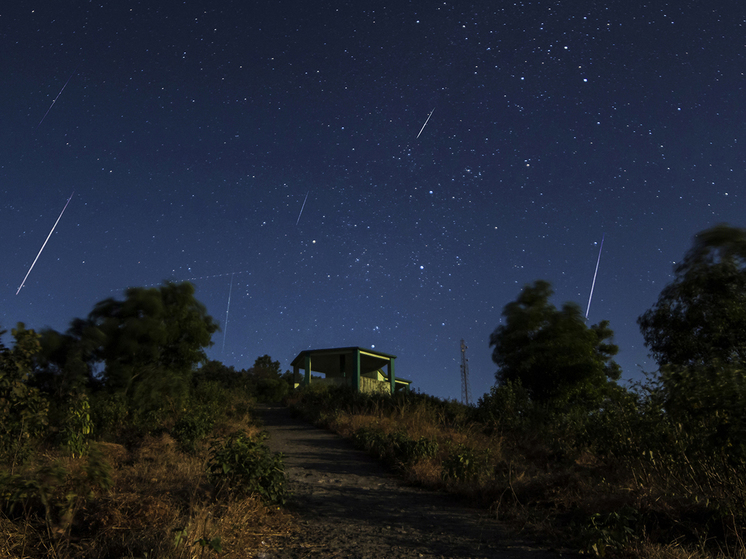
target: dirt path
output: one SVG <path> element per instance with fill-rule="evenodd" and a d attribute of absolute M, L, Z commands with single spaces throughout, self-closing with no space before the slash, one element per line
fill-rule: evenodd
<path fill-rule="evenodd" d="M 406 486 L 371 458 L 337 435 L 292 418 L 288 410 L 280 406 L 265 405 L 258 410 L 266 429 L 270 434 L 269 445 L 274 452 L 282 452 L 285 456 L 286 473 L 292 495 L 288 506 L 300 516 L 301 528 L 299 535 L 264 557 L 282 559 L 339 557 L 346 558 L 397 559 L 402 558 L 458 558 L 557 559 L 557 554 L 535 548 L 508 536 L 504 527 L 479 511 L 464 507 L 447 495 Z"/>

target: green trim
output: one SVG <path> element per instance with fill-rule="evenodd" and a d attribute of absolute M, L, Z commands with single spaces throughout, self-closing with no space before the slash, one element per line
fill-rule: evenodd
<path fill-rule="evenodd" d="M 390 391 L 392 395 L 395 393 L 395 374 L 394 359 L 390 359 L 388 365 L 388 369 L 390 384 Z"/>
<path fill-rule="evenodd" d="M 311 356 L 310 352 L 305 354 L 305 373 L 304 386 L 309 386 L 311 381 Z"/>
<path fill-rule="evenodd" d="M 354 355 L 354 366 L 353 387 L 356 392 L 360 392 L 360 386 L 361 364 L 361 352 L 359 348 L 356 348 Z"/>

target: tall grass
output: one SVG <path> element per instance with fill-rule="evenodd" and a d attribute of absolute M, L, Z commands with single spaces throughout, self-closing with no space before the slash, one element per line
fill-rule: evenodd
<path fill-rule="evenodd" d="M 415 484 L 452 491 L 474 504 L 489 507 L 496 516 L 539 538 L 597 556 L 680 557 L 744 557 L 744 522 L 746 518 L 746 482 L 744 465 L 726 453 L 703 453 L 697 431 L 673 422 L 656 400 L 624 390 L 612 391 L 600 408 L 589 410 L 578 406 L 535 405 L 517 385 L 495 389 L 471 407 L 421 394 L 361 395 L 342 388 L 299 390 L 287 400 L 291 408 L 308 419 L 343 434 L 390 465 Z"/>
<path fill-rule="evenodd" d="M 87 468 L 88 459 L 64 457 L 49 453 L 26 465 L 15 481 L 25 482 L 28 489 L 24 495 L 4 495 L 6 504 L 11 504 L 0 519 L 0 556 L 105 558 L 112 557 L 147 557 L 180 558 L 206 556 L 220 548 L 222 557 L 245 557 L 248 551 L 266 549 L 290 531 L 292 516 L 277 507 L 266 504 L 256 495 L 225 499 L 217 498 L 217 488 L 208 481 L 205 467 L 208 456 L 205 444 L 195 452 L 184 452 L 170 436 L 165 433 L 159 436 L 146 436 L 138 446 L 130 450 L 116 444 L 101 445 L 99 466 L 108 465 L 108 480 L 104 485 L 85 478 L 79 473 Z M 257 434 L 257 428 L 241 426 L 250 433 Z M 49 477 L 56 472 L 58 477 L 55 481 Z"/>
<path fill-rule="evenodd" d="M 52 436 L 38 443 L 36 452 L 12 470 L 0 468 L 0 557 L 59 558 L 78 557 L 95 559 L 112 557 L 185 558 L 214 556 L 245 557 L 247 553 L 268 549 L 292 530 L 292 516 L 267 498 L 262 498 L 263 480 L 251 471 L 247 481 L 255 484 L 240 492 L 228 492 L 210 476 L 210 471 L 222 466 L 215 463 L 215 450 L 234 438 L 246 441 L 237 458 L 250 467 L 253 459 L 270 460 L 275 467 L 280 459 L 269 454 L 252 416 L 253 401 L 245 394 L 208 381 L 196 384 L 184 409 L 170 409 L 166 407 L 143 414 L 118 397 L 99 394 L 91 399 L 93 432 L 85 438 L 85 451 L 71 454 L 69 445 L 58 443 L 60 437 Z M 274 477 L 271 498 L 281 495 L 282 481 Z"/>

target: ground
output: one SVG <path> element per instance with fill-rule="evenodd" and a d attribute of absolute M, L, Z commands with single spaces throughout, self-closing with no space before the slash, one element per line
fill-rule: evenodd
<path fill-rule="evenodd" d="M 327 558 L 332 557 L 356 559 L 445 558 L 557 559 L 560 555 L 519 540 L 503 525 L 483 511 L 470 508 L 446 494 L 407 486 L 366 454 L 355 449 L 349 442 L 336 435 L 293 418 L 287 409 L 280 406 L 266 405 L 260 407 L 261 418 L 270 437 L 268 442 L 272 451 L 284 453 L 287 478 L 290 491 L 289 508 L 298 515 L 300 530 L 280 546 L 259 556 L 271 559 Z"/>

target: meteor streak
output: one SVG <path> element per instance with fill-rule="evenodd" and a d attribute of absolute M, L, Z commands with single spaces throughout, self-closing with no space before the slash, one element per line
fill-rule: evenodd
<path fill-rule="evenodd" d="M 585 315 L 586 320 L 587 320 L 589 312 L 592 297 L 595 285 L 596 279 L 597 274 L 600 262 L 601 254 L 605 237 L 605 233 L 602 237 L 601 245 L 600 245 L 598 257 L 596 266 L 593 278 L 587 309 Z"/>
<path fill-rule="evenodd" d="M 428 122 L 434 111 L 434 107 L 429 114 L 426 120 L 418 134 L 416 138 L 417 139 L 419 138 L 421 134 Z"/>
<path fill-rule="evenodd" d="M 55 103 L 62 93 L 73 76 L 77 71 L 78 67 L 77 67 L 65 83 L 60 91 L 53 101 L 45 114 L 35 129 L 36 131 L 42 123 L 51 110 Z"/>
<path fill-rule="evenodd" d="M 308 197 L 310 193 L 310 189 L 307 193 L 301 208 L 296 222 L 296 227 L 298 224 L 300 219 L 304 208 Z"/>
<path fill-rule="evenodd" d="M 227 305 L 225 322 L 223 334 L 223 338 L 221 354 L 222 355 L 224 354 L 226 337 L 227 335 L 228 319 L 230 304 L 232 289 L 233 277 L 232 273 L 230 283 L 228 299 Z"/>
<path fill-rule="evenodd" d="M 23 280 L 16 293 L 18 295 L 23 286 L 31 271 L 35 265 L 41 253 L 45 247 L 48 241 L 55 229 L 66 209 L 72 198 L 74 194 L 74 190 L 70 196 L 50 232 L 37 255 Z"/>

